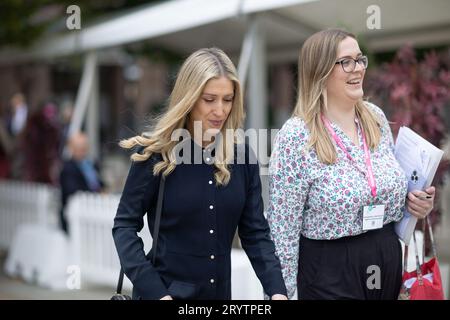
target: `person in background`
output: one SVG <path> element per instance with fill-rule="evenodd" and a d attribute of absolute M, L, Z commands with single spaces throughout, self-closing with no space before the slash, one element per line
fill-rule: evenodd
<path fill-rule="evenodd" d="M 69 139 L 68 146 L 71 157 L 70 159 L 64 161 L 60 175 L 60 182 L 62 201 L 62 208 L 60 212 L 60 218 L 61 228 L 66 232 L 68 232 L 68 227 L 64 212 L 69 198 L 78 191 L 97 192 L 101 192 L 104 185 L 101 179 L 98 168 L 88 157 L 89 148 L 87 136 L 83 133 L 79 132 L 72 135 Z"/>
<path fill-rule="evenodd" d="M 20 92 L 13 95 L 10 100 L 10 112 L 7 121 L 7 131 L 11 139 L 12 145 L 10 168 L 10 178 L 18 180 L 21 180 L 25 178 L 24 169 L 25 161 L 26 161 L 24 153 L 22 136 L 28 121 L 28 106 L 24 95 Z"/>
<path fill-rule="evenodd" d="M 60 133 L 61 141 L 60 145 L 59 150 L 60 155 L 63 155 L 64 147 L 68 137 L 70 126 L 73 115 L 73 105 L 71 101 L 67 101 L 62 104 L 60 111 L 59 118 L 60 127 L 61 127 Z"/>
<path fill-rule="evenodd" d="M 11 100 L 11 117 L 8 125 L 8 129 L 11 135 L 15 137 L 19 135 L 25 127 L 27 119 L 28 113 L 28 107 L 24 95 L 21 93 L 17 93 L 12 96 Z"/>
<path fill-rule="evenodd" d="M 0 109 L 0 179 L 5 179 L 10 178 L 10 170 L 11 164 L 10 164 L 13 147 L 13 142 L 11 137 L 7 129 L 6 123 L 2 117 L 1 108 Z"/>
<path fill-rule="evenodd" d="M 61 159 L 59 154 L 60 134 L 60 129 L 59 124 L 56 118 L 56 105 L 50 102 L 40 103 L 37 109 L 30 113 L 25 126 L 18 141 L 18 147 L 21 149 L 20 154 L 23 155 L 21 170 L 22 179 L 31 182 L 45 183 L 54 185 L 58 185 L 58 176 L 61 165 Z"/>

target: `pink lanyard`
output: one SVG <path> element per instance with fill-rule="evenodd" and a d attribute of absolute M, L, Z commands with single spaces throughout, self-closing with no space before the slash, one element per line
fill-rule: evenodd
<path fill-rule="evenodd" d="M 365 160 L 367 169 L 367 176 L 369 185 L 371 189 L 372 196 L 375 198 L 377 194 L 377 189 L 371 163 L 370 154 L 368 147 L 366 142 L 365 133 L 362 126 L 360 126 L 362 132 L 363 140 L 363 144 L 365 156 Z M 335 141 L 338 145 L 346 154 L 348 159 L 360 170 L 356 162 L 349 153 L 345 147 L 342 141 L 338 136 L 332 127 L 330 121 L 322 114 L 321 116 L 322 120 Z M 366 172 L 362 171 L 365 176 Z"/>

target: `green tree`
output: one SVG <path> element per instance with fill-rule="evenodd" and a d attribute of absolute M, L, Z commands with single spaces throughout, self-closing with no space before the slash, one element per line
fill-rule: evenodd
<path fill-rule="evenodd" d="M 146 6 L 163 1 L 147 0 L 100 0 L 96 1 L 78 0 L 2 0 L 0 3 L 0 47 L 11 46 L 27 47 L 39 38 L 45 31 L 65 31 L 65 21 L 67 17 L 66 10 L 69 5 L 79 5 L 82 15 L 82 25 L 94 21 L 96 18 L 115 14 L 127 10 L 138 10 L 140 6 Z"/>

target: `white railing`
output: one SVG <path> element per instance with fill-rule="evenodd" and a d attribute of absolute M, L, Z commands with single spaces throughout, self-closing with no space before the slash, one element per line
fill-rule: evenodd
<path fill-rule="evenodd" d="M 116 213 L 120 197 L 116 195 L 102 195 L 86 193 L 78 193 L 70 199 L 66 213 L 68 218 L 70 238 L 75 260 L 80 268 L 82 282 L 106 285 L 112 287 L 116 285 L 120 268 L 118 256 L 112 236 L 113 219 Z M 243 250 L 235 249 L 232 253 L 232 297 L 236 299 L 263 299 L 263 294 L 262 288 Z M 143 230 L 138 234 L 143 240 L 145 253 L 151 249 L 152 241 L 145 217 Z M 131 289 L 131 282 L 125 277 L 124 284 L 124 289 Z"/>
<path fill-rule="evenodd" d="M 25 224 L 37 224 L 51 226 L 57 225 L 58 221 L 59 199 L 59 190 L 51 186 L 44 184 L 22 182 L 16 181 L 2 180 L 0 183 L 0 249 L 4 250 L 8 250 L 11 244 L 13 238 L 17 230 L 18 226 Z"/>
<path fill-rule="evenodd" d="M 113 288 L 116 284 L 120 267 L 116 249 L 112 237 L 113 220 L 116 213 L 120 195 L 106 195 L 87 193 L 78 193 L 70 199 L 66 210 L 70 231 L 68 254 L 68 261 L 79 266 L 82 282 L 106 285 Z M 48 185 L 13 181 L 0 181 L 0 249 L 9 250 L 13 239 L 17 232 L 19 226 L 27 224 L 53 228 L 58 225 L 59 195 L 59 190 Z M 242 250 L 232 250 L 232 294 L 234 298 L 249 299 L 260 299 L 262 295 L 262 289 L 252 269 L 248 260 Z M 152 240 L 147 226 L 146 219 L 144 219 L 144 227 L 139 236 L 143 239 L 145 253 L 151 248 Z M 448 297 L 448 264 L 441 265 L 445 291 Z M 132 286 L 128 279 L 124 280 L 124 288 L 129 290 Z M 414 269 L 413 255 L 411 255 L 409 263 L 410 269 Z M 443 218 L 442 226 L 448 225 L 448 221 Z M 438 243 L 441 249 L 445 247 L 445 243 Z M 418 242 L 423 241 L 419 235 Z"/>
<path fill-rule="evenodd" d="M 120 267 L 119 260 L 112 236 L 112 230 L 114 217 L 116 213 L 120 197 L 119 195 L 102 195 L 84 192 L 79 192 L 70 199 L 66 211 L 66 215 L 68 219 L 70 239 L 75 261 L 79 264 L 81 273 L 82 281 L 104 285 L 113 286 L 117 283 Z M 151 249 L 152 241 L 147 225 L 146 218 L 144 218 L 144 227 L 138 235 L 143 239 L 145 252 Z M 124 284 L 124 289 L 131 289 L 131 282 L 125 277 Z"/>

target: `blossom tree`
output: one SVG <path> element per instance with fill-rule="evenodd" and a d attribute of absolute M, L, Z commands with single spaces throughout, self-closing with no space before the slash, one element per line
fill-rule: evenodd
<path fill-rule="evenodd" d="M 392 126 L 394 136 L 396 136 L 400 127 L 405 126 L 409 127 L 437 147 L 443 148 L 443 143 L 449 132 L 445 117 L 449 115 L 450 103 L 450 48 L 438 53 L 434 50 L 425 53 L 423 58 L 419 60 L 414 50 L 409 44 L 399 49 L 392 61 L 368 70 L 367 79 L 365 84 L 369 99 L 384 109 Z M 448 160 L 443 160 L 440 165 L 432 184 L 438 187 L 442 184 L 445 172 L 448 170 L 449 164 Z M 431 216 L 433 225 L 438 221 L 439 212 L 437 207 L 439 192 L 435 200 L 435 209 Z"/>

